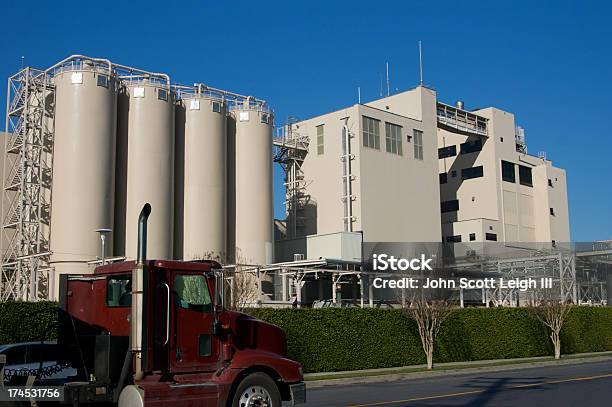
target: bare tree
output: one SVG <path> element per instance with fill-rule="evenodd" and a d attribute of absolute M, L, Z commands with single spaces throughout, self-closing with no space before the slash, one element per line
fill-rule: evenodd
<path fill-rule="evenodd" d="M 561 300 L 560 289 L 556 290 L 551 288 L 539 288 L 534 293 L 534 304 L 529 308 L 532 315 L 545 325 L 548 329 L 550 333 L 550 338 L 553 344 L 554 348 L 555 359 L 560 359 L 561 355 L 561 340 L 560 333 L 564 323 L 571 308 L 571 303 Z"/>
<path fill-rule="evenodd" d="M 417 325 L 422 347 L 426 357 L 428 369 L 434 369 L 433 358 L 436 338 L 444 321 L 452 309 L 448 291 L 443 289 L 406 288 L 400 290 L 402 309 L 406 316 L 415 321 Z M 423 278 L 419 277 L 421 284 L 423 283 Z"/>
<path fill-rule="evenodd" d="M 259 282 L 257 276 L 250 270 L 246 270 L 246 267 L 238 265 L 233 269 L 228 269 L 225 273 L 226 307 L 231 310 L 242 311 L 246 308 L 251 307 L 260 299 L 260 295 Z"/>
<path fill-rule="evenodd" d="M 242 257 L 239 250 L 237 249 L 236 259 L 235 264 L 229 266 L 227 256 L 223 253 L 207 252 L 199 258 L 205 259 L 214 260 L 225 266 L 224 277 L 224 287 L 225 307 L 231 310 L 242 311 L 246 308 L 253 306 L 260 298 L 260 293 L 259 280 L 257 277 L 257 270 L 250 266 L 243 266 L 245 262 Z"/>

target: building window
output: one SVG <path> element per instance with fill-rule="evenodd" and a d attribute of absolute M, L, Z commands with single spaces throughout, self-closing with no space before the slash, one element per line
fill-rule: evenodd
<path fill-rule="evenodd" d="M 439 159 L 456 156 L 457 154 L 456 145 L 452 145 L 452 146 L 443 147 L 438 149 L 438 155 Z"/>
<path fill-rule="evenodd" d="M 221 113 L 221 103 L 219 102 L 213 101 L 212 104 L 212 111 L 216 113 Z M 199 109 L 199 101 L 198 103 L 198 111 Z"/>
<path fill-rule="evenodd" d="M 157 95 L 159 100 L 167 101 L 168 99 L 168 94 L 167 90 L 163 89 L 158 89 Z"/>
<path fill-rule="evenodd" d="M 451 177 L 455 178 L 457 176 L 457 172 L 456 170 L 452 170 L 451 173 Z"/>
<path fill-rule="evenodd" d="M 129 307 L 131 304 L 132 295 L 131 280 L 131 275 L 119 275 L 121 276 L 111 277 L 107 278 L 106 295 L 106 305 L 109 307 Z"/>
<path fill-rule="evenodd" d="M 414 140 L 414 155 L 415 159 L 419 160 L 423 160 L 423 132 L 420 130 L 415 129 L 413 130 Z"/>
<path fill-rule="evenodd" d="M 379 127 L 380 121 L 363 115 L 363 145 L 366 147 L 373 148 L 379 150 L 380 148 L 380 131 Z"/>
<path fill-rule="evenodd" d="M 97 78 L 97 86 L 108 88 L 108 77 L 104 75 L 98 75 Z"/>
<path fill-rule="evenodd" d="M 439 176 L 439 180 L 440 184 L 446 184 L 448 180 L 448 174 L 446 173 L 440 173 Z"/>
<path fill-rule="evenodd" d="M 475 178 L 483 177 L 483 166 L 478 166 L 476 167 L 466 168 L 461 170 L 461 176 L 462 180 L 465 180 Z"/>
<path fill-rule="evenodd" d="M 402 155 L 402 148 L 401 133 L 402 127 L 391 123 L 385 123 L 386 137 L 386 151 L 395 154 Z"/>
<path fill-rule="evenodd" d="M 317 144 L 317 155 L 323 155 L 324 153 L 324 125 L 318 125 L 320 126 L 316 126 Z"/>
<path fill-rule="evenodd" d="M 262 113 L 260 119 L 261 123 L 268 124 L 269 124 L 270 119 L 269 114 L 265 113 Z"/>
<path fill-rule="evenodd" d="M 486 233 L 485 237 L 487 241 L 497 241 L 497 234 L 493 233 Z"/>
<path fill-rule="evenodd" d="M 459 210 L 459 201 L 457 200 L 451 200 L 449 201 L 445 201 L 441 202 L 441 212 L 443 213 L 457 211 Z"/>
<path fill-rule="evenodd" d="M 478 140 L 470 141 L 461 144 L 460 147 L 460 154 L 466 154 L 481 151 L 482 149 L 482 142 L 479 138 Z"/>
<path fill-rule="evenodd" d="M 549 187 L 553 187 L 553 184 L 551 179 L 548 179 L 548 185 Z"/>
<path fill-rule="evenodd" d="M 462 235 L 455 235 L 453 236 L 448 236 L 446 237 L 446 241 L 449 243 L 459 243 L 462 241 L 461 236 Z"/>
<path fill-rule="evenodd" d="M 469 236 L 469 240 L 471 241 L 475 241 L 476 239 L 476 234 L 474 233 L 470 233 Z"/>
<path fill-rule="evenodd" d="M 549 208 L 550 210 L 550 215 L 555 216 L 555 213 L 554 208 Z"/>
<path fill-rule="evenodd" d="M 533 186 L 532 181 L 532 171 L 530 167 L 519 165 L 519 181 L 521 185 L 532 187 Z"/>
<path fill-rule="evenodd" d="M 516 182 L 515 173 L 515 166 L 513 163 L 501 160 L 502 168 L 502 180 L 508 182 L 514 183 Z"/>

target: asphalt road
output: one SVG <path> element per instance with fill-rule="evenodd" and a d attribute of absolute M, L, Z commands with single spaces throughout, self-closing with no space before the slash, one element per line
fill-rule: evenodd
<path fill-rule="evenodd" d="M 392 382 L 329 386 L 307 391 L 308 402 L 304 407 L 367 407 L 434 406 L 438 407 L 453 406 L 508 406 L 533 407 L 552 406 L 556 407 L 575 406 L 612 406 L 612 361 L 519 369 L 510 371 L 404 380 Z"/>

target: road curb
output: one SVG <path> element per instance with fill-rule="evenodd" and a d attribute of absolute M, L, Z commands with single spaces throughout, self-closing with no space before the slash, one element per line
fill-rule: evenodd
<path fill-rule="evenodd" d="M 453 376 L 459 376 L 485 372 L 491 373 L 514 370 L 519 370 L 549 366 L 554 366 L 573 365 L 598 362 L 608 361 L 612 360 L 612 355 L 599 356 L 563 359 L 559 360 L 537 361 L 493 366 L 483 366 L 454 369 L 451 368 L 437 371 L 424 371 L 405 373 L 395 373 L 356 377 L 347 378 L 310 380 L 306 380 L 306 386 L 308 390 L 332 386 L 356 384 L 391 382 L 401 380 L 430 378 L 434 377 Z"/>

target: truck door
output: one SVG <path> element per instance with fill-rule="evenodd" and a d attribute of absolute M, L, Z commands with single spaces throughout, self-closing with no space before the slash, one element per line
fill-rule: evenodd
<path fill-rule="evenodd" d="M 173 371 L 214 371 L 218 369 L 219 340 L 211 334 L 213 320 L 211 296 L 205 276 L 201 274 L 174 274 L 172 283 L 173 295 L 173 330 L 174 334 L 170 356 L 170 362 Z"/>

